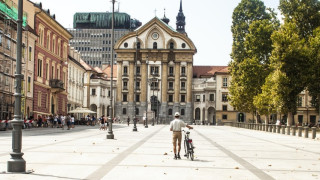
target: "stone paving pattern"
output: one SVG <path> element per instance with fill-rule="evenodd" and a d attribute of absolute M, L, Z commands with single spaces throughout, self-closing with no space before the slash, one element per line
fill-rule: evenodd
<path fill-rule="evenodd" d="M 107 132 L 98 130 L 98 127 L 78 126 L 70 131 L 53 128 L 39 128 L 23 130 L 23 157 L 27 163 L 27 171 L 33 171 L 29 174 L 14 174 L 6 173 L 7 167 L 7 162 L 10 158 L 11 146 L 11 131 L 0 131 L 0 179 L 21 179 L 25 180 L 62 179 L 150 179 L 154 180 L 161 179 L 188 179 L 192 180 L 223 179 L 251 180 L 256 179 L 270 180 L 268 179 L 297 180 L 320 179 L 320 139 L 305 138 L 225 126 L 194 126 L 195 130 L 191 130 L 191 136 L 196 147 L 194 161 L 189 160 L 184 157 L 180 160 L 174 160 L 172 151 L 171 134 L 167 125 L 158 125 L 145 128 L 141 125 L 138 126 L 138 132 L 132 132 L 132 125 L 128 127 L 120 124 L 115 124 L 114 129 L 115 140 L 106 139 Z"/>

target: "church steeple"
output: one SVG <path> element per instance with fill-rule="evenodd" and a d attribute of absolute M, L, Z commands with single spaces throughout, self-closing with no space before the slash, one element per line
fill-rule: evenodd
<path fill-rule="evenodd" d="M 179 12 L 176 18 L 176 30 L 181 33 L 185 33 L 185 17 L 183 13 L 182 6 L 182 0 L 180 0 L 180 7 Z"/>

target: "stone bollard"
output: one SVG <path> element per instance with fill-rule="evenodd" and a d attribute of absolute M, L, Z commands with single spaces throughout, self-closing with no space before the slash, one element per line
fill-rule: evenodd
<path fill-rule="evenodd" d="M 316 137 L 316 127 L 313 127 L 311 128 L 312 132 L 312 139 L 315 139 Z"/>
<path fill-rule="evenodd" d="M 287 126 L 287 135 L 290 135 L 290 126 Z"/>
<path fill-rule="evenodd" d="M 280 125 L 276 125 L 277 127 L 277 133 L 280 133 L 280 130 L 281 126 Z"/>
<path fill-rule="evenodd" d="M 301 137 L 302 137 L 302 131 L 303 127 L 302 126 L 298 126 L 298 136 Z"/>
<path fill-rule="evenodd" d="M 273 130 L 273 125 L 271 124 L 269 124 L 269 132 L 272 132 Z"/>
<path fill-rule="evenodd" d="M 265 131 L 268 132 L 269 126 L 269 124 L 265 124 L 266 128 Z"/>
<path fill-rule="evenodd" d="M 255 123 L 254 126 L 254 130 L 257 130 L 257 125 L 259 125 Z"/>
<path fill-rule="evenodd" d="M 276 125 L 274 123 L 273 128 L 273 133 L 276 133 Z"/>
<path fill-rule="evenodd" d="M 309 131 L 309 127 L 304 127 L 304 133 L 305 131 L 304 136 L 306 138 L 308 138 Z"/>
<path fill-rule="evenodd" d="M 259 130 L 262 131 L 262 126 L 264 125 L 260 124 L 259 125 Z"/>
<path fill-rule="evenodd" d="M 296 127 L 294 125 L 292 128 L 292 136 L 296 136 Z"/>
<path fill-rule="evenodd" d="M 262 131 L 265 131 L 265 124 L 262 124 Z"/>
<path fill-rule="evenodd" d="M 285 125 L 280 126 L 282 127 L 282 134 L 285 134 Z"/>

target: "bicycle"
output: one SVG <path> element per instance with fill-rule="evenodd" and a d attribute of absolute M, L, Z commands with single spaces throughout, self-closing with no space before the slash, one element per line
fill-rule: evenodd
<path fill-rule="evenodd" d="M 193 145 L 192 139 L 190 139 L 189 134 L 190 136 L 190 131 L 186 130 L 188 131 L 182 130 L 184 133 L 184 143 L 185 155 L 183 155 L 189 159 L 189 156 L 192 161 L 194 160 L 194 149 L 195 147 Z"/>

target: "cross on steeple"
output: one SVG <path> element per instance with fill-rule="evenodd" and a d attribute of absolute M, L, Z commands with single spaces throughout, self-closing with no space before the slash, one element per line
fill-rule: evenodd
<path fill-rule="evenodd" d="M 155 16 L 158 16 L 156 15 L 157 9 L 154 10 Z"/>

